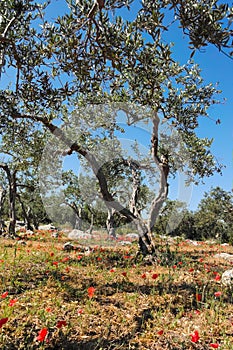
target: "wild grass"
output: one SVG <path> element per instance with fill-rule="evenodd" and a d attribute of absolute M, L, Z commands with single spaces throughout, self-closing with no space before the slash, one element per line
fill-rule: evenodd
<path fill-rule="evenodd" d="M 137 246 L 124 247 L 114 244 L 104 246 L 104 240 L 93 242 L 93 250 L 88 256 L 78 249 L 68 252 L 62 249 L 64 243 L 68 240 L 64 234 L 52 239 L 50 232 L 40 232 L 35 236 L 25 240 L 26 246 L 19 241 L 1 239 L 0 256 L 0 327 L 0 348 L 6 350 L 17 349 L 64 349 L 68 350 L 77 349 L 84 350 L 119 349 L 186 349 L 208 349 L 217 348 L 226 350 L 233 349 L 233 295 L 230 287 L 223 287 L 221 283 L 221 274 L 232 266 L 229 261 L 214 258 L 215 254 L 221 252 L 233 253 L 233 247 L 209 244 L 202 242 L 196 246 L 182 240 L 170 245 L 160 239 L 157 242 L 160 247 L 160 254 L 157 264 L 149 265 L 139 259 L 135 259 Z"/>

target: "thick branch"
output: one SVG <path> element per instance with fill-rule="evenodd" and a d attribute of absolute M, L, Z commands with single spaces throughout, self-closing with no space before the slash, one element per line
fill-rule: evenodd
<path fill-rule="evenodd" d="M 140 190 L 140 186 L 141 184 L 139 172 L 139 167 L 138 163 L 134 162 L 129 162 L 129 165 L 131 169 L 131 172 L 133 180 L 133 186 L 131 198 L 129 203 L 129 207 L 132 212 L 133 212 L 135 216 L 140 217 L 140 214 L 138 210 L 137 206 Z"/>
<path fill-rule="evenodd" d="M 153 132 L 151 140 L 152 146 L 152 153 L 153 159 L 158 168 L 158 169 L 160 173 L 160 187 L 158 195 L 153 199 L 149 216 L 148 223 L 148 228 L 150 232 L 151 232 L 154 226 L 156 220 L 159 214 L 159 212 L 163 204 L 167 197 L 168 193 L 168 185 L 167 180 L 169 172 L 169 168 L 168 161 L 167 157 L 163 156 L 159 160 L 158 153 L 158 136 L 159 118 L 157 114 L 155 114 L 155 115 L 152 121 L 153 121 Z"/>

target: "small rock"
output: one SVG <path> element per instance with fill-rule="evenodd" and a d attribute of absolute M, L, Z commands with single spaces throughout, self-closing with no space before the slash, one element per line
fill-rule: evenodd
<path fill-rule="evenodd" d="M 68 234 L 68 238 L 71 239 L 77 240 L 80 239 L 91 239 L 94 237 L 90 234 L 86 233 L 85 232 L 80 230 L 75 229 L 73 230 Z"/>
<path fill-rule="evenodd" d="M 186 240 L 186 242 L 189 242 L 187 243 L 191 244 L 195 246 L 198 246 L 199 244 L 199 242 L 191 240 Z"/>
<path fill-rule="evenodd" d="M 51 224 L 47 224 L 49 225 L 42 225 L 37 228 L 40 230 L 47 230 L 45 231 L 52 230 L 56 230 L 56 227 Z"/>
<path fill-rule="evenodd" d="M 228 260 L 232 262 L 233 262 L 233 256 L 232 254 L 224 253 L 217 253 L 219 254 L 215 254 L 214 257 L 215 258 L 220 258 Z"/>
<path fill-rule="evenodd" d="M 74 245 L 70 242 L 68 242 L 63 245 L 63 250 L 69 251 L 74 250 Z"/>
<path fill-rule="evenodd" d="M 222 275 L 222 277 L 221 281 L 224 286 L 231 286 L 233 283 L 233 269 L 225 271 Z"/>
<path fill-rule="evenodd" d="M 130 233 L 126 235 L 125 238 L 130 239 L 133 241 L 135 241 L 136 239 L 136 242 L 139 238 L 139 235 L 136 233 Z"/>
<path fill-rule="evenodd" d="M 118 244 L 123 245 L 130 245 L 133 244 L 129 241 L 122 241 Z"/>

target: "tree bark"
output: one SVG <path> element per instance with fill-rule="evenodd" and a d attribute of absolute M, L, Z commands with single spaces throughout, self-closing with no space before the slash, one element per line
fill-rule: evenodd
<path fill-rule="evenodd" d="M 6 195 L 6 190 L 1 187 L 0 188 L 0 231 L 1 233 L 4 232 L 6 226 L 5 225 L 3 218 L 3 206 L 5 201 Z"/>
<path fill-rule="evenodd" d="M 82 218 L 81 207 L 79 211 L 78 213 L 79 214 L 75 213 L 75 221 L 74 228 L 80 230 L 82 229 Z"/>
<path fill-rule="evenodd" d="M 68 202 L 64 202 L 74 211 L 75 217 L 75 219 L 74 228 L 77 229 L 81 230 L 82 228 L 82 209 L 75 204 L 75 202 L 70 203 Z"/>
<path fill-rule="evenodd" d="M 159 170 L 160 174 L 160 187 L 158 195 L 153 199 L 149 216 L 147 227 L 148 227 L 148 231 L 151 233 L 160 210 L 163 204 L 167 197 L 168 193 L 168 185 L 167 180 L 169 172 L 168 157 L 168 156 L 163 155 L 160 160 L 158 156 L 158 134 L 159 118 L 157 114 L 156 113 L 153 119 L 153 132 L 151 141 L 152 145 L 152 155 L 153 159 Z"/>
<path fill-rule="evenodd" d="M 17 189 L 16 178 L 17 170 L 15 170 L 11 171 L 9 167 L 6 163 L 1 163 L 0 166 L 5 172 L 7 177 L 9 192 L 9 220 L 10 220 L 8 228 L 8 232 L 13 238 L 16 234 L 15 230 L 16 224 L 16 208 L 15 206 L 17 193 Z"/>
<path fill-rule="evenodd" d="M 132 213 L 137 217 L 140 217 L 140 213 L 137 207 L 139 196 L 141 183 L 139 171 L 139 164 L 138 164 L 135 162 L 129 161 L 129 166 L 131 170 L 132 176 L 132 193 L 131 198 L 129 202 L 129 208 Z"/>
<path fill-rule="evenodd" d="M 33 225 L 36 231 L 37 230 L 39 229 L 39 222 L 37 216 L 33 213 L 32 212 L 32 217 Z"/>
<path fill-rule="evenodd" d="M 91 213 L 91 221 L 90 226 L 88 230 L 88 233 L 91 234 L 92 234 L 94 223 L 94 215 L 95 214 Z"/>
<path fill-rule="evenodd" d="M 8 230 L 10 235 L 14 237 L 16 234 L 15 230 L 16 226 L 16 206 L 15 208 L 17 191 L 16 180 L 16 171 L 13 171 L 12 173 L 10 182 L 9 187 L 9 213 L 10 221 L 9 228 Z"/>
<path fill-rule="evenodd" d="M 24 220 L 26 225 L 26 229 L 28 230 L 32 230 L 33 232 L 33 227 L 31 221 L 31 209 L 29 206 L 27 210 L 26 210 L 25 206 L 22 200 L 21 201 L 21 197 L 18 193 L 17 196 L 17 197 L 20 203 L 22 209 Z"/>
<path fill-rule="evenodd" d="M 114 215 L 116 212 L 115 210 L 110 207 L 108 209 L 108 213 L 106 221 L 106 226 L 109 237 L 114 238 L 116 238 L 116 232 Z"/>

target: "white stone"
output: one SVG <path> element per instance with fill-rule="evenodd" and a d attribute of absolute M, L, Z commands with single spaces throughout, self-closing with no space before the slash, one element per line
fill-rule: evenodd
<path fill-rule="evenodd" d="M 56 230 L 56 227 L 51 224 L 47 224 L 49 225 L 42 225 L 37 228 L 40 230 Z"/>
<path fill-rule="evenodd" d="M 225 259 L 229 261 L 233 261 L 233 256 L 232 254 L 224 253 L 219 253 L 217 254 L 216 255 L 215 253 L 214 258 L 220 258 Z"/>
<path fill-rule="evenodd" d="M 125 238 L 133 240 L 138 240 L 139 239 L 139 235 L 136 233 L 128 233 L 130 234 L 126 234 Z"/>
<path fill-rule="evenodd" d="M 77 240 L 80 239 L 90 239 L 94 237 L 90 234 L 86 233 L 85 232 L 80 230 L 75 229 L 73 230 L 68 234 L 68 238 L 71 239 Z"/>
<path fill-rule="evenodd" d="M 222 275 L 222 279 L 221 280 L 222 284 L 226 286 L 229 286 L 233 284 L 233 269 L 225 271 Z"/>
<path fill-rule="evenodd" d="M 186 242 L 195 246 L 198 246 L 199 244 L 199 242 L 197 241 L 190 240 L 186 240 Z"/>
<path fill-rule="evenodd" d="M 64 250 L 69 251 L 74 249 L 74 245 L 70 242 L 68 242 L 64 244 L 63 249 Z"/>
<path fill-rule="evenodd" d="M 129 241 L 122 241 L 118 244 L 123 245 L 130 245 L 133 244 Z"/>

